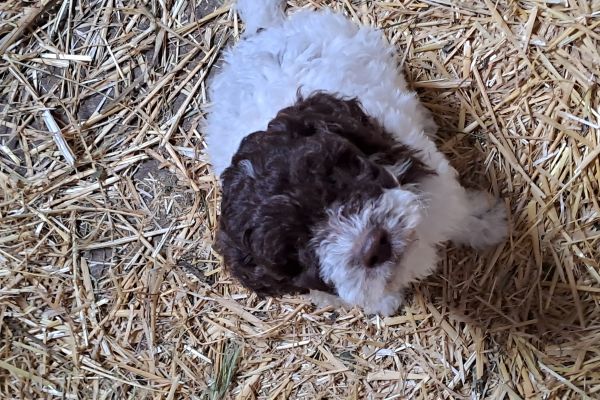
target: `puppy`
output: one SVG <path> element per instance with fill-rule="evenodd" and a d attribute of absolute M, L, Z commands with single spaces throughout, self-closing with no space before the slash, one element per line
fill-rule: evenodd
<path fill-rule="evenodd" d="M 211 86 L 212 109 L 207 120 L 207 152 L 222 185 L 221 217 L 216 246 L 229 270 L 242 284 L 263 296 L 310 292 L 315 303 L 363 307 L 366 313 L 393 314 L 403 302 L 403 290 L 408 284 L 433 272 L 437 264 L 437 245 L 449 241 L 478 248 L 499 244 L 507 234 L 506 214 L 502 205 L 483 192 L 465 190 L 458 182 L 456 172 L 430 139 L 437 127 L 397 69 L 394 50 L 376 29 L 359 26 L 333 11 L 301 11 L 286 18 L 281 0 L 239 0 L 237 6 L 246 26 L 243 40 L 225 54 L 225 64 Z"/>

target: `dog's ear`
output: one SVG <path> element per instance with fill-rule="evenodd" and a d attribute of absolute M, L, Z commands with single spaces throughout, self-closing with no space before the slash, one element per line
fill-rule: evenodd
<path fill-rule="evenodd" d="M 302 121 L 287 117 L 275 122 L 280 129 L 284 129 L 286 134 L 274 134 L 270 128 L 268 132 L 249 135 L 236 154 L 230 166 L 222 174 L 222 197 L 220 222 L 215 242 L 215 248 L 223 257 L 227 270 L 245 286 L 261 295 L 277 295 L 308 292 L 310 289 L 329 290 L 319 277 L 317 256 L 310 257 L 309 241 L 310 237 L 309 221 L 314 215 L 314 207 L 306 207 L 302 200 L 303 191 L 295 197 L 294 192 L 299 186 L 291 186 L 286 194 L 280 192 L 283 183 L 276 171 L 264 167 L 275 162 L 265 148 L 276 149 L 293 134 L 290 130 L 294 124 L 302 124 Z M 279 164 L 290 160 L 278 160 Z"/>
<path fill-rule="evenodd" d="M 244 286 L 257 293 L 259 296 L 278 295 L 286 293 L 285 288 L 281 281 L 270 274 L 268 270 L 256 264 L 250 253 L 242 248 L 241 246 L 237 246 L 228 234 L 224 230 L 220 229 L 217 233 L 215 245 L 215 249 L 223 256 L 225 267 L 231 274 L 235 278 Z"/>
<path fill-rule="evenodd" d="M 237 246 L 223 230 L 218 230 L 214 248 L 223 256 L 226 269 L 246 287 L 250 289 L 260 296 L 278 296 L 287 294 L 308 293 L 310 289 L 333 293 L 333 288 L 323 282 L 319 275 L 317 264 L 310 263 L 308 267 L 290 266 L 279 266 L 283 268 L 270 268 L 257 264 L 250 253 L 242 248 Z M 297 270 L 300 269 L 300 273 L 292 275 L 284 274 L 282 270 Z"/>

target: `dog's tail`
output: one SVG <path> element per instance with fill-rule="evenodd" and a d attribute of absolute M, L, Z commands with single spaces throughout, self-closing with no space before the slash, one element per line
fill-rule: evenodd
<path fill-rule="evenodd" d="M 262 28 L 266 28 L 281 23 L 284 19 L 284 8 L 285 0 L 237 0 L 237 8 L 245 25 L 245 35 L 252 35 Z"/>

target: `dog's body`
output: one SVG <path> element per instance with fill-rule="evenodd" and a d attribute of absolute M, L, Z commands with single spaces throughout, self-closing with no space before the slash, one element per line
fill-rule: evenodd
<path fill-rule="evenodd" d="M 437 245 L 449 240 L 478 247 L 499 243 L 507 233 L 503 207 L 490 203 L 483 192 L 468 192 L 457 182 L 457 173 L 428 137 L 435 132 L 435 124 L 397 69 L 393 48 L 372 28 L 358 26 L 341 15 L 329 11 L 297 13 L 285 19 L 280 0 L 240 0 L 237 5 L 246 23 L 246 36 L 226 56 L 226 64 L 211 86 L 212 111 L 207 124 L 208 152 L 216 173 L 223 181 L 222 217 L 218 241 L 228 267 L 245 285 L 265 295 L 313 291 L 315 300 L 339 298 L 342 304 L 362 306 L 366 311 L 391 315 L 402 303 L 402 289 L 410 283 L 433 272 L 437 262 Z"/>

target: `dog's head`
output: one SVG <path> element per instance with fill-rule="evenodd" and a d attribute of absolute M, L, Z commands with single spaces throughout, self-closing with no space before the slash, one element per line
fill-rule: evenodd
<path fill-rule="evenodd" d="M 398 269 L 404 252 L 412 239 L 413 231 L 421 216 L 418 196 L 406 188 L 431 172 L 415 157 L 415 151 L 398 144 L 371 118 L 367 116 L 355 99 L 346 100 L 322 93 L 318 93 L 283 110 L 270 122 L 266 131 L 253 133 L 243 140 L 229 167 L 222 174 L 223 196 L 217 246 L 231 272 L 246 286 L 263 295 L 305 292 L 314 289 L 337 294 L 348 303 L 360 304 L 364 292 L 382 291 Z"/>

